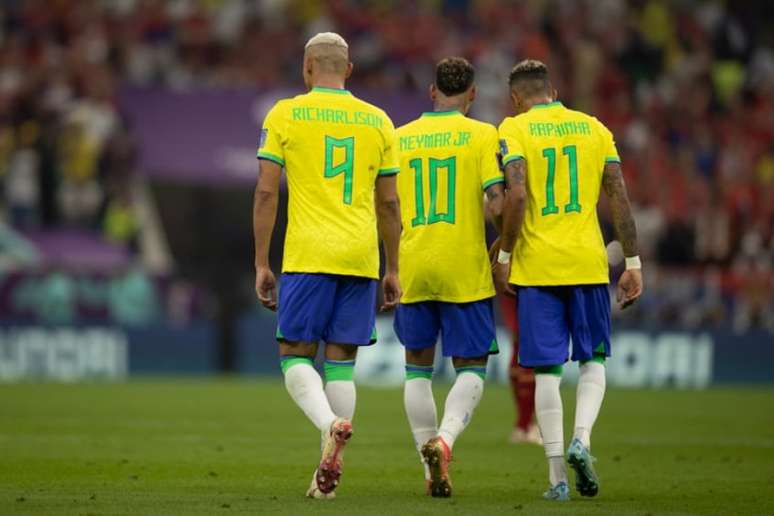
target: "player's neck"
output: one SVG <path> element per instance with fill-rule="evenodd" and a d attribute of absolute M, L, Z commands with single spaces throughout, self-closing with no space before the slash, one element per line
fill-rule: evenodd
<path fill-rule="evenodd" d="M 341 89 L 345 89 L 345 84 L 344 79 L 340 77 L 326 76 L 322 76 L 315 79 L 312 83 L 312 87 L 315 88 Z"/>
<path fill-rule="evenodd" d="M 529 111 L 533 106 L 553 103 L 554 99 L 547 95 L 543 96 L 538 96 L 530 99 L 524 102 L 525 107 L 525 111 Z"/>
<path fill-rule="evenodd" d="M 435 101 L 433 107 L 433 112 L 439 112 L 458 111 L 463 114 L 466 114 L 466 110 L 464 106 L 459 103 L 447 102 L 441 102 Z"/>

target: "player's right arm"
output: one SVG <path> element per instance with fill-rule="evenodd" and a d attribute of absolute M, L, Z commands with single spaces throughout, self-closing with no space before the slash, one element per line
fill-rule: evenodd
<path fill-rule="evenodd" d="M 503 253 L 508 253 L 508 259 L 515 246 L 525 216 L 527 196 L 526 181 L 527 165 L 524 158 L 509 161 L 505 167 L 506 190 L 503 211 L 502 231 L 500 238 L 500 251 L 494 267 L 494 278 L 495 286 L 499 292 L 515 295 L 515 292 L 509 283 L 510 269 L 510 258 L 506 261 Z"/>
<path fill-rule="evenodd" d="M 605 164 L 602 182 L 603 190 L 609 199 L 616 238 L 622 246 L 625 258 L 631 258 L 638 257 L 638 251 L 636 227 L 631 211 L 631 207 L 620 163 L 612 161 Z M 617 291 L 617 300 L 622 309 L 632 304 L 642 293 L 643 286 L 641 268 L 631 268 L 627 268 L 618 280 Z"/>
<path fill-rule="evenodd" d="M 261 303 L 270 310 L 276 310 L 277 304 L 276 279 L 269 265 L 269 247 L 276 219 L 281 172 L 284 165 L 284 148 L 283 143 L 284 121 L 281 104 L 277 104 L 267 115 L 264 121 L 257 152 L 257 157 L 260 161 L 259 174 L 254 195 L 253 216 L 254 239 L 255 245 L 256 293 Z"/>
<path fill-rule="evenodd" d="M 497 258 L 493 266 L 494 285 L 499 292 L 514 295 L 515 293 L 509 283 L 511 256 L 525 216 L 527 197 L 526 181 L 527 173 L 527 165 L 521 135 L 513 119 L 506 119 L 499 127 L 500 148 L 504 170 L 506 188 L 503 206 L 502 229 L 500 236 L 500 247 Z"/>
<path fill-rule="evenodd" d="M 253 217 L 253 222 L 255 246 L 256 292 L 261 303 L 270 310 L 276 310 L 277 304 L 276 280 L 269 264 L 269 249 L 277 212 L 281 167 L 278 163 L 268 160 L 261 160 L 259 176 L 254 194 Z"/>

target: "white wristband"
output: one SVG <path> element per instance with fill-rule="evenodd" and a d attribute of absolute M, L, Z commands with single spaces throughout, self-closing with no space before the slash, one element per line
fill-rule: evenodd
<path fill-rule="evenodd" d="M 499 250 L 497 261 L 497 262 L 501 264 L 505 264 L 510 263 L 511 254 L 513 253 L 509 252 L 506 252 L 502 250 Z"/>
<path fill-rule="evenodd" d="M 626 270 L 635 269 L 640 269 L 642 268 L 641 261 L 639 256 L 634 256 L 632 257 L 627 257 L 625 258 Z"/>

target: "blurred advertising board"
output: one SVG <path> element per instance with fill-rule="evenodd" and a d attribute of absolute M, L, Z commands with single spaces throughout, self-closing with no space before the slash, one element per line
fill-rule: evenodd
<path fill-rule="evenodd" d="M 207 322 L 195 322 L 182 326 L 159 324 L 130 328 L 111 326 L 48 326 L 17 324 L 0 324 L 0 382 L 9 382 L 33 380 L 74 381 L 87 380 L 119 380 L 131 375 L 194 374 L 214 374 L 217 370 L 216 338 L 214 326 Z"/>
<path fill-rule="evenodd" d="M 702 389 L 712 384 L 735 383 L 774 383 L 774 336 L 763 331 L 738 335 L 726 330 L 679 331 L 632 329 L 620 329 L 613 334 L 613 355 L 607 362 L 609 385 L 624 388 L 663 388 Z M 361 384 L 396 386 L 402 384 L 404 376 L 404 352 L 392 330 L 392 317 L 378 317 L 377 322 L 378 344 L 360 350 L 356 367 L 356 378 Z M 239 324 L 236 362 L 243 373 L 279 374 L 278 352 L 274 340 L 273 318 L 247 315 Z M 509 334 L 505 328 L 498 327 L 499 354 L 491 357 L 488 366 L 488 376 L 491 382 L 508 383 L 511 348 Z M 438 356 L 436 360 L 436 377 L 452 379 L 454 373 L 450 361 Z M 577 366 L 568 364 L 565 370 L 565 379 L 573 384 L 577 376 Z"/>

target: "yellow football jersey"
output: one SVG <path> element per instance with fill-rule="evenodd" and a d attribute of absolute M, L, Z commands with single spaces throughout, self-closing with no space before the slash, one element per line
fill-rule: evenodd
<path fill-rule="evenodd" d="M 597 216 L 597 205 L 605 162 L 621 162 L 611 132 L 594 117 L 566 108 L 559 102 L 534 105 L 528 112 L 504 120 L 499 129 L 501 150 L 504 165 L 516 159 L 526 159 L 528 201 L 523 225 L 514 250 L 510 279 L 513 284 L 527 286 L 602 284 L 609 282 L 607 256 Z"/>
<path fill-rule="evenodd" d="M 401 206 L 403 228 L 400 247 L 400 280 L 404 292 L 401 302 L 408 303 L 431 300 L 449 302 L 470 302 L 493 296 L 494 291 L 485 238 L 483 190 L 504 180 L 497 161 L 498 135 L 494 126 L 468 118 L 458 111 L 429 112 L 397 130 L 400 148 L 400 174 L 397 179 Z"/>
<path fill-rule="evenodd" d="M 271 110 L 264 121 L 257 154 L 258 158 L 273 161 L 285 167 L 289 191 L 288 221 L 283 260 L 283 272 L 325 273 L 373 278 L 378 278 L 379 266 L 378 237 L 375 210 L 375 182 L 378 176 L 397 174 L 399 170 L 394 126 L 389 117 L 380 109 L 354 97 L 349 91 L 316 87 L 306 94 L 279 101 Z"/>

